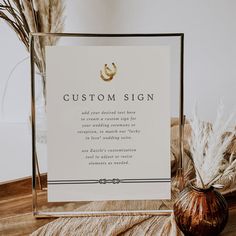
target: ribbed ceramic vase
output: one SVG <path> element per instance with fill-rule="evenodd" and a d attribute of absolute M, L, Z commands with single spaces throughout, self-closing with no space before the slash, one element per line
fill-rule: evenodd
<path fill-rule="evenodd" d="M 212 187 L 206 189 L 202 189 L 198 188 L 191 184 L 183 190 L 180 194 L 174 205 L 174 213 L 177 224 L 183 233 L 187 236 L 215 236 L 220 234 L 224 228 L 227 222 L 228 218 L 228 206 L 226 201 L 222 194 L 220 193 Z"/>

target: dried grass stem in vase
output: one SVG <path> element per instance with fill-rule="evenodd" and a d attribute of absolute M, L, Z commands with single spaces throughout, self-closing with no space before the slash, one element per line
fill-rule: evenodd
<path fill-rule="evenodd" d="M 4 20 L 16 33 L 20 40 L 25 46 L 28 52 L 29 50 L 29 42 L 30 32 L 40 32 L 49 33 L 62 32 L 64 24 L 64 5 L 62 0 L 3 0 L 0 4 L 0 18 Z M 37 67 L 42 76 L 45 72 L 45 45 L 56 45 L 58 38 L 56 37 L 39 37 L 35 42 L 36 45 L 35 50 L 35 62 Z M 44 86 L 45 88 L 45 77 L 42 77 Z"/>
<path fill-rule="evenodd" d="M 224 174 L 224 169 L 222 168 L 224 164 L 224 155 L 231 142 L 236 134 L 236 130 L 234 126 L 233 128 L 232 122 L 235 121 L 235 115 L 233 114 L 229 116 L 225 119 L 224 111 L 224 107 L 222 103 L 219 106 L 215 122 L 212 125 L 208 123 L 202 121 L 198 118 L 196 108 L 194 112 L 193 118 L 190 122 L 192 133 L 191 138 L 189 142 L 190 146 L 190 150 L 192 155 L 192 159 L 194 163 L 194 167 L 196 172 L 196 187 L 203 188 L 208 188 L 216 183 Z M 233 166 L 235 164 L 232 160 Z M 226 170 L 229 171 L 230 167 Z"/>

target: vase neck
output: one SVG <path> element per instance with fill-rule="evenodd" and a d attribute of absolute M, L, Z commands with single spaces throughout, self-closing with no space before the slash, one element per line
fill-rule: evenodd
<path fill-rule="evenodd" d="M 196 186 L 195 183 L 191 182 L 190 181 L 189 186 L 194 190 L 200 192 L 205 192 L 203 193 L 208 192 L 215 190 L 214 189 L 214 187 L 212 186 L 205 188 L 201 188 Z"/>

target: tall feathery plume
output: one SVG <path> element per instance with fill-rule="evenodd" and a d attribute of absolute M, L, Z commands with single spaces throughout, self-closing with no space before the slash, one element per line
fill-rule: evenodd
<path fill-rule="evenodd" d="M 203 168 L 204 173 L 206 173 L 205 179 L 207 184 L 219 174 L 219 168 L 217 167 L 221 166 L 223 159 L 224 153 L 227 149 L 231 142 L 235 134 L 235 130 L 229 126 L 233 120 L 234 116 L 232 113 L 225 121 L 224 116 L 224 107 L 222 103 L 221 103 L 218 110 L 217 115 L 216 121 L 214 123 L 208 137 L 208 148 L 206 149 L 205 158 L 205 162 Z M 229 132 L 229 134 L 225 135 L 226 132 Z"/>
<path fill-rule="evenodd" d="M 34 10 L 33 9 L 30 1 L 26 0 L 22 0 L 22 3 L 23 13 L 28 24 L 30 32 L 34 32 L 32 33 L 38 32 L 35 20 Z M 44 58 L 41 52 L 41 46 L 38 41 L 39 40 L 35 40 L 35 52 L 37 60 L 37 65 L 40 72 L 43 73 L 44 69 Z"/>
<path fill-rule="evenodd" d="M 221 103 L 218 109 L 217 116 L 215 121 L 213 125 L 210 125 L 202 121 L 200 121 L 197 115 L 197 109 L 195 105 L 193 119 L 189 121 L 192 131 L 191 139 L 189 140 L 190 148 L 191 153 L 194 166 L 196 173 L 196 185 L 199 187 L 206 188 L 216 183 L 221 178 L 222 166 L 224 161 L 224 154 L 232 141 L 236 134 L 236 130 L 230 127 L 231 122 L 233 121 L 234 115 L 230 115 L 228 119 L 224 120 L 224 107 L 222 103 Z M 235 162 L 231 163 L 234 167 Z"/>
<path fill-rule="evenodd" d="M 4 20 L 16 33 L 19 38 L 25 46 L 28 52 L 29 50 L 29 38 L 30 32 L 42 32 L 49 33 L 62 32 L 64 25 L 64 7 L 63 0 L 3 0 L 0 4 L 0 18 Z M 35 44 L 35 61 L 39 71 L 43 74 L 45 71 L 45 46 L 50 45 L 56 45 L 58 38 L 56 37 L 38 37 Z"/>
<path fill-rule="evenodd" d="M 197 115 L 197 108 L 195 104 L 195 107 L 192 120 L 190 120 L 190 125 L 192 129 L 192 137 L 189 143 L 190 147 L 190 150 L 192 154 L 192 160 L 193 160 L 196 172 L 196 178 L 198 187 L 199 186 L 204 187 L 204 181 L 203 181 L 201 176 L 203 176 L 202 169 L 202 168 L 204 161 L 203 155 L 207 144 L 207 140 L 208 126 L 204 122 L 200 121 Z"/>
<path fill-rule="evenodd" d="M 30 31 L 28 25 L 28 24 L 23 13 L 22 6 L 22 5 L 19 0 L 14 0 L 13 3 L 12 2 L 3 0 L 3 3 L 0 3 L 0 18 L 4 20 L 16 33 L 19 38 L 23 43 L 26 47 L 27 51 L 29 48 L 29 40 L 28 36 Z"/>

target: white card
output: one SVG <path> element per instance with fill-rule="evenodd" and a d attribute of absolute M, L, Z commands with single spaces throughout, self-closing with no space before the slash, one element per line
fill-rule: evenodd
<path fill-rule="evenodd" d="M 115 200 L 170 199 L 171 195 L 170 147 L 170 51 L 168 46 L 52 46 L 46 48 L 47 82 L 48 157 L 48 202 L 78 201 Z"/>

